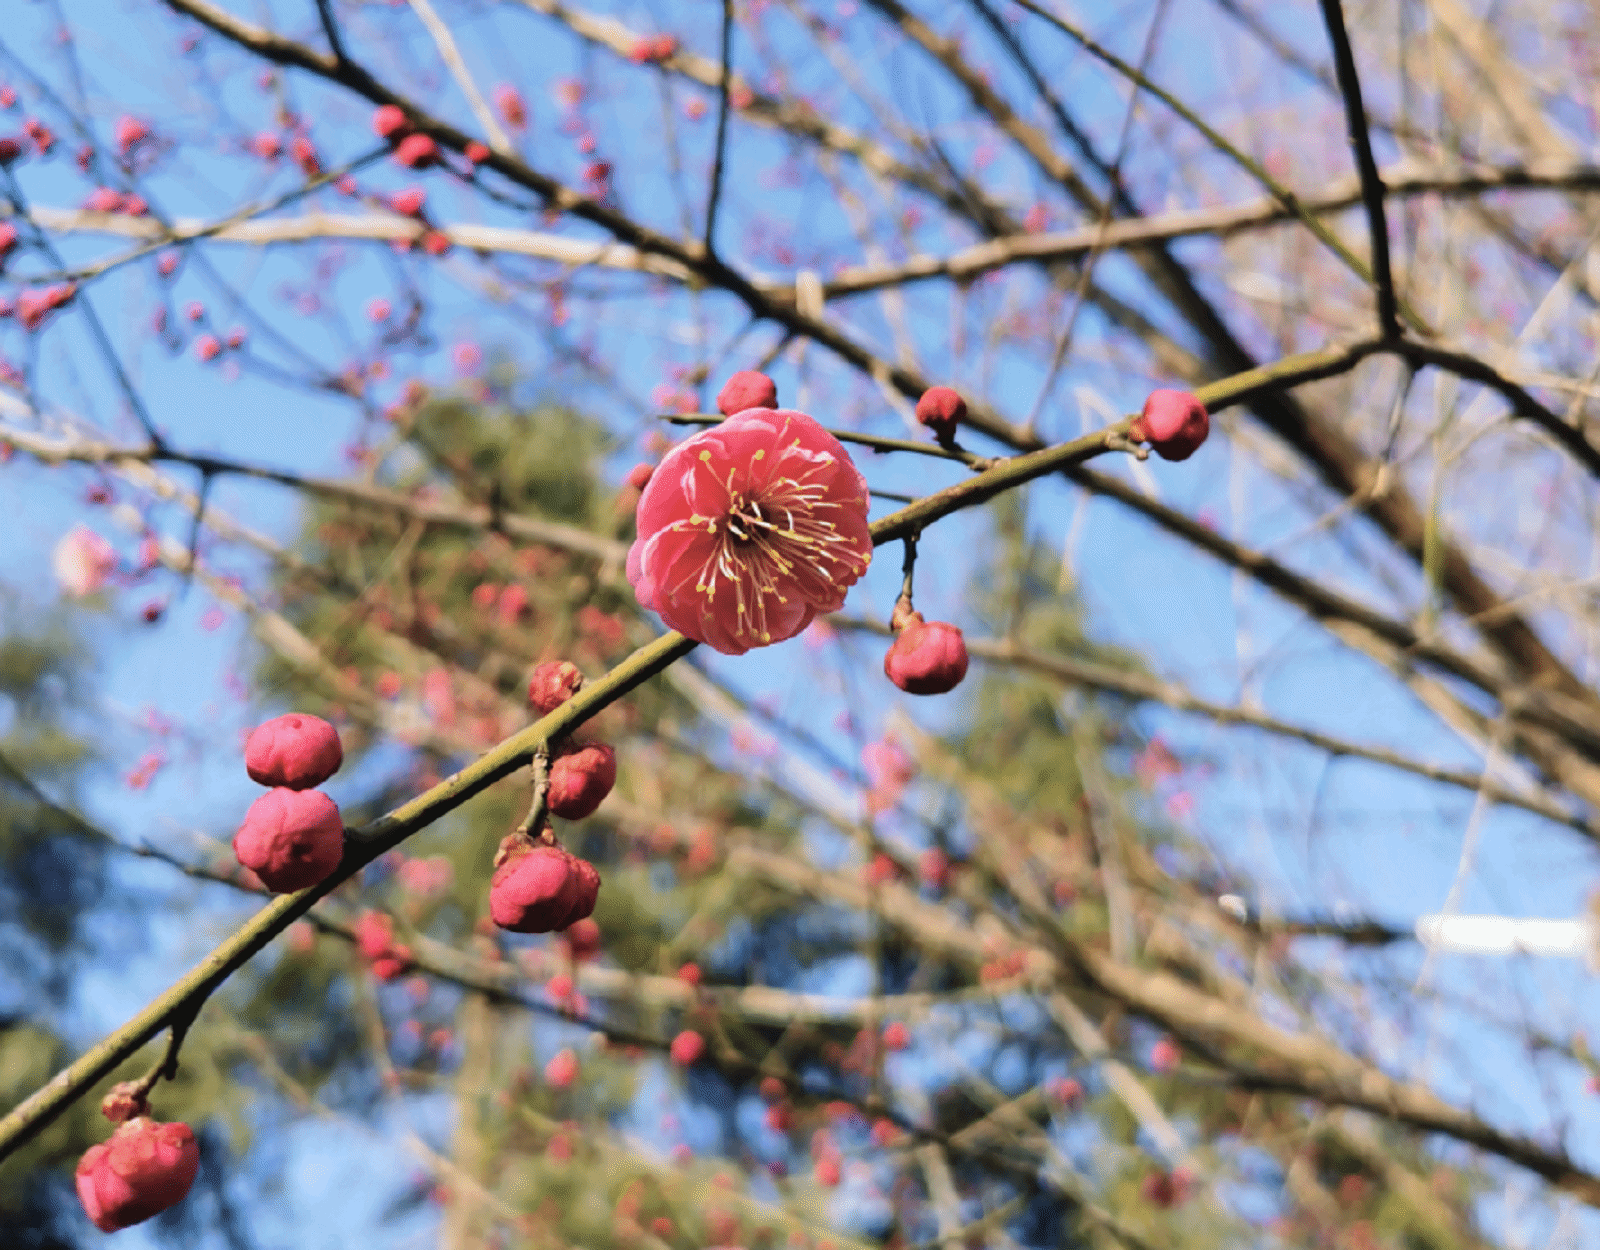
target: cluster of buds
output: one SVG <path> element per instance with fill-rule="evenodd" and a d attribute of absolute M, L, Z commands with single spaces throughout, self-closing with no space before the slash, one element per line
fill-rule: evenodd
<path fill-rule="evenodd" d="M 82 206 L 86 211 L 140 217 L 145 216 L 148 212 L 148 204 L 143 198 L 135 193 L 125 193 L 110 187 L 101 186 L 94 189 L 84 201 Z"/>
<path fill-rule="evenodd" d="M 56 143 L 56 137 L 47 125 L 35 118 L 27 118 L 24 123 L 24 129 L 28 137 L 32 141 L 40 156 L 47 156 Z"/>
<path fill-rule="evenodd" d="M 629 59 L 636 64 L 662 63 L 670 59 L 678 51 L 678 39 L 670 34 L 661 34 L 637 39 L 629 53 Z"/>
<path fill-rule="evenodd" d="M 439 147 L 431 137 L 415 132 L 404 111 L 397 105 L 383 105 L 375 110 L 372 123 L 375 133 L 393 146 L 392 158 L 405 168 L 426 169 L 441 162 Z"/>
<path fill-rule="evenodd" d="M 68 304 L 75 298 L 78 288 L 76 282 L 54 284 L 41 288 L 36 287 L 25 290 L 17 298 L 14 310 L 27 331 L 36 331 L 50 313 Z"/>
<path fill-rule="evenodd" d="M 494 88 L 492 95 L 495 105 L 506 125 L 516 131 L 525 130 L 529 122 L 529 112 L 525 99 L 515 86 L 503 82 Z"/>
<path fill-rule="evenodd" d="M 965 677 L 970 661 L 961 629 L 951 623 L 939 621 L 929 622 L 913 607 L 912 578 L 917 542 L 914 535 L 906 540 L 905 580 L 891 616 L 890 626 L 895 639 L 884 658 L 884 673 L 900 690 L 917 695 L 943 694 L 955 688 Z M 937 385 L 924 392 L 915 408 L 918 421 L 932 432 L 940 446 L 947 450 L 959 451 L 954 434 L 968 412 L 964 399 L 952 388 Z"/>
<path fill-rule="evenodd" d="M 179 1203 L 191 1189 L 199 1168 L 199 1147 L 189 1124 L 156 1122 L 150 1115 L 144 1082 L 127 1082 L 114 1087 L 102 1104 L 102 1112 L 117 1128 L 108 1141 L 90 1147 L 79 1161 L 74 1175 L 77 1194 L 92 1223 L 102 1232 L 114 1232 L 142 1222 Z"/>
<path fill-rule="evenodd" d="M 554 756 L 550 765 L 547 799 L 549 811 L 565 819 L 578 820 L 591 815 L 613 788 L 616 778 L 615 752 L 608 744 L 568 739 L 554 744 Z M 536 666 L 529 683 L 529 702 L 538 715 L 547 715 L 566 702 L 581 689 L 584 680 L 581 671 L 569 661 L 549 661 Z"/>
<path fill-rule="evenodd" d="M 540 828 L 545 811 L 574 821 L 591 815 L 610 792 L 616 780 L 616 755 L 609 745 L 563 738 L 554 744 L 548 769 L 541 778 L 530 825 L 507 836 L 500 845 L 490 888 L 490 914 L 497 926 L 519 934 L 568 931 L 574 959 L 589 955 L 599 947 L 599 932 L 591 920 L 581 929 L 575 927 L 592 916 L 601 880 L 594 866 L 558 845 L 548 828 Z M 528 693 L 531 706 L 541 716 L 551 713 L 582 689 L 583 673 L 566 660 L 538 664 L 531 675 Z"/>
<path fill-rule="evenodd" d="M 1140 1185 L 1140 1195 L 1157 1208 L 1170 1209 L 1180 1206 L 1191 1196 L 1196 1180 L 1194 1172 L 1186 1166 L 1181 1165 L 1169 1172 L 1159 1171 L 1145 1175 Z"/>
<path fill-rule="evenodd" d="M 342 859 L 344 829 L 337 804 L 317 788 L 337 771 L 343 762 L 342 747 L 335 727 L 318 717 L 297 713 L 278 717 L 256 728 L 245 744 L 245 763 L 249 776 L 270 790 L 251 806 L 232 843 L 238 862 L 255 873 L 269 890 L 279 893 L 298 891 L 324 880 Z"/>

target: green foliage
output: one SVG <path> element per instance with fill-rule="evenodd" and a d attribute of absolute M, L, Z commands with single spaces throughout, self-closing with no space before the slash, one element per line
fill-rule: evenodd
<path fill-rule="evenodd" d="M 106 845 L 60 808 L 72 809 L 82 771 L 91 761 L 89 746 L 68 725 L 67 716 L 82 700 L 83 653 L 61 626 L 50 623 L 26 632 L 12 626 L 13 612 L 0 615 L 0 950 L 10 945 L 10 957 L 40 989 L 59 995 L 65 965 L 60 961 L 78 937 L 82 915 L 101 897 Z"/>
<path fill-rule="evenodd" d="M 89 746 L 69 727 L 69 716 L 82 701 L 86 660 L 81 648 L 59 623 L 26 620 L 18 603 L 8 600 L 0 609 L 0 965 L 6 999 L 0 999 L 0 1107 L 10 1107 L 47 1082 L 66 1057 L 66 1047 L 43 1020 L 46 1008 L 61 999 L 82 956 L 82 923 L 103 892 L 106 846 L 63 810 L 74 803 L 83 769 L 92 761 Z M 92 1102 L 77 1103 L 0 1171 L 0 1224 L 24 1244 L 24 1231 L 40 1245 L 49 1244 L 55 1211 L 66 1198 L 65 1174 L 105 1126 Z"/>

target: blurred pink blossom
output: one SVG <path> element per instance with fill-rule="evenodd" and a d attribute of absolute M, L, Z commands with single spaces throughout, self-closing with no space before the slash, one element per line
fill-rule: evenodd
<path fill-rule="evenodd" d="M 76 598 L 91 594 L 102 586 L 116 566 L 117 558 L 109 543 L 97 533 L 79 524 L 56 544 L 52 559 L 55 575 L 65 591 Z"/>

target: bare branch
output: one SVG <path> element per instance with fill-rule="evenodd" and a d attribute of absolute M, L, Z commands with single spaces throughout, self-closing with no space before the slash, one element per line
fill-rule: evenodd
<path fill-rule="evenodd" d="M 1358 73 L 1345 23 L 1341 0 L 1319 0 L 1334 56 L 1337 78 L 1344 101 L 1350 139 L 1362 185 L 1362 198 L 1368 220 L 1372 259 L 1372 280 L 1376 289 L 1378 319 L 1385 336 L 1398 337 L 1401 332 L 1396 294 L 1391 270 L 1387 222 L 1384 207 L 1385 189 L 1374 158 Z"/>
<path fill-rule="evenodd" d="M 723 9 L 720 47 L 719 106 L 714 155 L 703 240 L 704 249 L 708 256 L 715 256 L 715 227 L 724 176 L 730 103 L 731 45 L 734 22 L 734 0 L 721 0 Z"/>

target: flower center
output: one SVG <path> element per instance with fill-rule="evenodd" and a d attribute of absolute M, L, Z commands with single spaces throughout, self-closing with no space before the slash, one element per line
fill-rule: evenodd
<path fill-rule="evenodd" d="M 751 630 L 765 642 L 771 640 L 768 618 L 768 597 L 783 605 L 795 594 L 809 602 L 825 596 L 835 580 L 835 566 L 848 566 L 849 572 L 859 575 L 859 558 L 832 521 L 819 514 L 842 506 L 826 498 L 827 488 L 821 481 L 784 478 L 772 480 L 758 492 L 734 487 L 731 472 L 726 483 L 727 504 L 720 523 L 710 522 L 716 541 L 698 576 L 696 588 L 713 601 L 722 581 L 729 583 L 735 603 L 738 630 Z"/>

